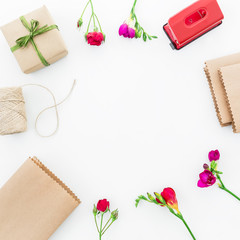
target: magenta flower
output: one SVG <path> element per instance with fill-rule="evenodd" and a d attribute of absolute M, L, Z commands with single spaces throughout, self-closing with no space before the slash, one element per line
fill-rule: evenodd
<path fill-rule="evenodd" d="M 216 182 L 216 178 L 211 171 L 207 170 L 203 170 L 205 171 L 199 174 L 199 176 L 200 178 L 198 182 L 198 187 L 204 188 L 207 187 L 211 186 Z"/>
<path fill-rule="evenodd" d="M 206 163 L 203 165 L 204 171 L 201 173 L 199 175 L 200 178 L 197 184 L 199 188 L 205 188 L 213 185 L 217 182 L 215 181 L 218 180 L 218 184 L 219 188 L 225 191 L 230 194 L 238 200 L 240 201 L 240 197 L 239 197 L 232 192 L 228 189 L 225 186 L 222 180 L 220 175 L 223 174 L 221 171 L 218 171 L 218 163 L 215 161 L 219 160 L 220 156 L 220 154 L 218 150 L 214 150 L 216 151 L 210 151 L 208 156 L 211 163 L 210 166 L 207 164 Z"/>
<path fill-rule="evenodd" d="M 213 151 L 213 150 L 209 152 L 208 157 L 210 162 L 213 161 L 219 160 L 220 156 L 220 154 L 218 150 Z"/>
<path fill-rule="evenodd" d="M 120 36 L 124 36 L 126 38 L 134 38 L 135 36 L 135 29 L 127 24 L 128 23 L 125 23 L 121 25 L 119 29 L 119 34 Z"/>
<path fill-rule="evenodd" d="M 137 2 L 137 0 L 134 0 L 134 3 L 132 8 L 130 14 L 129 18 L 120 26 L 119 31 L 119 35 L 124 37 L 127 38 L 139 38 L 143 37 L 143 39 L 146 43 L 147 39 L 151 40 L 158 37 L 154 36 L 152 36 L 146 33 L 146 32 L 143 28 L 138 21 L 135 11 L 135 7 Z"/>

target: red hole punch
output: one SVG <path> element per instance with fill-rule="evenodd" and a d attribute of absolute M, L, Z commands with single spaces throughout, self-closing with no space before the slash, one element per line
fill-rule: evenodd
<path fill-rule="evenodd" d="M 216 0 L 199 0 L 183 10 L 169 19 L 168 23 L 163 26 L 165 32 L 169 38 L 171 42 L 171 47 L 178 50 L 201 36 L 221 24 L 224 17 L 222 12 Z"/>

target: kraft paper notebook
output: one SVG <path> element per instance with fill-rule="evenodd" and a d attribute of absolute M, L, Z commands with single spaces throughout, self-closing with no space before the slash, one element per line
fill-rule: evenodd
<path fill-rule="evenodd" d="M 240 64 L 237 64 L 233 65 L 220 68 L 219 73 L 222 82 L 225 90 L 225 97 L 228 107 L 229 113 L 231 114 L 233 131 L 236 133 L 240 133 Z"/>
<path fill-rule="evenodd" d="M 229 111 L 225 96 L 225 92 L 221 79 L 219 72 L 219 69 L 223 67 L 235 64 L 240 63 L 240 53 L 232 55 L 228 56 L 227 56 L 212 60 L 206 61 L 206 65 L 205 70 L 204 68 L 207 77 L 212 95 L 214 102 L 218 118 L 221 125 L 222 126 L 230 125 L 232 122 L 232 117 L 230 112 Z"/>
<path fill-rule="evenodd" d="M 27 160 L 8 181 L 0 190 L 0 240 L 47 240 L 56 230 L 61 224 L 81 202 L 72 191 L 36 158 L 34 157 Z"/>

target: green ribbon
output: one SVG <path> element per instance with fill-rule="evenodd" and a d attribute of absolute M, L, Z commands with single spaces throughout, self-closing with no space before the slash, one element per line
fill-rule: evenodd
<path fill-rule="evenodd" d="M 29 24 L 26 20 L 24 16 L 23 15 L 20 19 L 25 28 L 29 31 L 29 35 L 24 36 L 17 39 L 16 41 L 16 45 L 12 47 L 11 48 L 12 53 L 13 52 L 21 48 L 26 48 L 30 41 L 33 46 L 38 56 L 41 61 L 45 66 L 49 66 L 50 65 L 46 60 L 38 49 L 34 41 L 34 37 L 38 35 L 40 35 L 44 33 L 54 29 L 58 29 L 58 26 L 56 25 L 50 25 L 52 26 L 44 25 L 43 27 L 39 27 L 39 21 L 35 20 L 31 20 L 30 25 Z"/>

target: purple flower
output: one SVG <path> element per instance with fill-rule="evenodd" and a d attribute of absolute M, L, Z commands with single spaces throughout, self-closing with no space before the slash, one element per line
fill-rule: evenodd
<path fill-rule="evenodd" d="M 211 186 L 216 182 L 216 178 L 211 171 L 207 170 L 203 170 L 205 171 L 199 174 L 199 176 L 200 178 L 198 182 L 198 187 L 203 188 Z"/>
<path fill-rule="evenodd" d="M 208 155 L 209 161 L 214 161 L 219 160 L 220 156 L 220 154 L 218 150 L 214 150 L 216 151 L 210 151 Z"/>
<path fill-rule="evenodd" d="M 127 23 L 125 23 L 121 25 L 119 29 L 119 34 L 120 36 L 124 36 L 126 38 L 134 38 L 135 36 L 135 30 L 132 26 L 131 28 Z"/>

